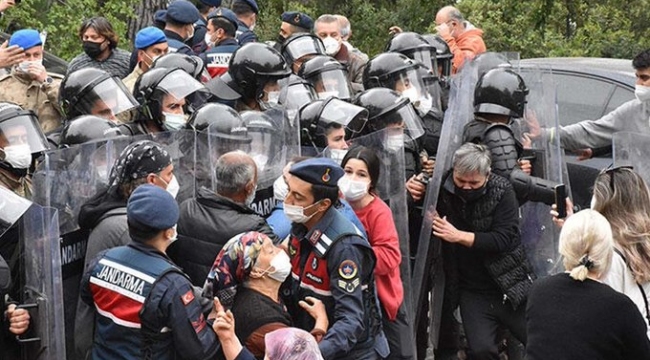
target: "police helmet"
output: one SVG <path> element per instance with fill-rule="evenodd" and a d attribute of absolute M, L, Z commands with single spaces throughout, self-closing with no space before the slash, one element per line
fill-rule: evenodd
<path fill-rule="evenodd" d="M 67 147 L 94 141 L 112 138 L 124 135 L 120 129 L 115 123 L 100 117 L 92 115 L 85 115 L 74 119 L 67 124 L 62 130 L 59 147 Z"/>
<path fill-rule="evenodd" d="M 356 105 L 366 108 L 369 113 L 365 134 L 381 130 L 389 126 L 399 125 L 404 127 L 404 131 L 413 139 L 422 136 L 424 132 L 420 118 L 411 104 L 409 99 L 392 90 L 385 88 L 374 88 L 365 91 L 359 94 L 355 101 Z"/>
<path fill-rule="evenodd" d="M 303 63 L 300 68 L 297 75 L 311 83 L 318 94 L 319 98 L 324 99 L 333 96 L 343 100 L 351 100 L 353 92 L 347 78 L 347 70 L 345 66 L 332 57 L 325 55 L 317 55 Z"/>
<path fill-rule="evenodd" d="M 500 53 L 490 52 L 486 52 L 478 55 L 472 60 L 476 66 L 478 73 L 478 78 L 479 78 L 488 71 L 493 69 L 502 67 L 507 68 L 511 67 L 511 63 L 509 61 L 506 56 Z"/>
<path fill-rule="evenodd" d="M 239 114 L 232 108 L 223 104 L 217 103 L 206 103 L 191 115 L 186 126 L 189 129 L 199 132 L 207 132 L 210 125 L 219 123 L 225 127 L 223 128 L 229 128 L 236 127 L 231 124 L 240 124 L 242 120 Z"/>
<path fill-rule="evenodd" d="M 528 90 L 523 79 L 516 73 L 510 69 L 502 68 L 497 68 L 488 71 L 479 79 L 475 89 L 474 102 L 474 113 L 505 115 L 515 117 L 523 117 Z"/>
<path fill-rule="evenodd" d="M 102 70 L 90 67 L 78 70 L 65 77 L 60 85 L 58 101 L 66 119 L 71 119 L 82 115 L 95 114 L 110 119 L 114 119 L 114 116 L 122 112 L 136 107 L 138 103 L 129 92 L 124 85 L 121 80 Z"/>
<path fill-rule="evenodd" d="M 284 58 L 286 59 L 287 63 L 292 63 L 307 55 L 325 55 L 326 51 L 321 39 L 315 35 L 307 33 L 296 33 L 288 37 L 282 44 L 281 51 Z"/>
<path fill-rule="evenodd" d="M 156 59 L 153 63 L 151 68 L 173 68 L 171 69 L 180 68 L 197 80 L 203 83 L 207 82 L 211 78 L 205 69 L 203 60 L 200 57 L 176 52 L 171 52 Z"/>
<path fill-rule="evenodd" d="M 392 52 L 378 54 L 368 62 L 363 73 L 363 84 L 365 89 L 379 87 L 383 87 L 391 89 L 395 89 L 395 82 L 397 79 L 395 75 L 409 71 L 416 71 L 420 64 L 414 60 L 400 53 Z"/>
<path fill-rule="evenodd" d="M 452 62 L 453 56 L 447 43 L 439 35 L 435 34 L 426 34 L 422 37 L 430 44 L 436 48 L 436 54 L 437 64 L 442 67 L 441 75 L 446 78 L 451 76 L 452 68 Z"/>
<path fill-rule="evenodd" d="M 346 133 L 345 138 L 349 140 L 362 133 L 368 119 L 368 110 L 333 97 L 324 100 L 322 99 L 315 100 L 305 105 L 297 112 L 301 130 L 301 144 L 310 144 L 318 148 L 324 148 L 328 146 L 327 139 L 328 133 L 333 129 L 344 128 Z"/>
<path fill-rule="evenodd" d="M 162 112 L 162 103 L 164 95 L 170 95 L 177 99 L 182 99 L 195 92 L 204 88 L 201 84 L 181 69 L 167 68 L 151 69 L 140 76 L 137 80 L 134 87 L 134 95 L 136 100 L 140 102 L 141 106 L 139 111 L 140 115 L 137 120 L 140 121 L 150 120 L 162 127 L 164 119 Z"/>
<path fill-rule="evenodd" d="M 386 48 L 386 52 L 397 52 L 405 55 L 410 58 L 418 61 L 424 65 L 429 69 L 437 69 L 436 56 L 436 48 L 432 45 L 420 34 L 413 32 L 402 32 L 394 35 L 389 41 Z"/>

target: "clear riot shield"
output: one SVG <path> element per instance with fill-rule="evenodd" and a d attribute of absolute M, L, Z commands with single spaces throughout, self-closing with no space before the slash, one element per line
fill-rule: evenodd
<path fill-rule="evenodd" d="M 65 316 L 62 284 L 61 251 L 59 243 L 59 225 L 56 209 L 33 204 L 23 216 L 20 235 L 20 259 L 23 272 L 21 277 L 22 291 L 21 307 L 28 309 L 31 317 L 30 330 L 17 339 L 23 347 L 23 358 L 30 360 L 66 359 Z"/>
<path fill-rule="evenodd" d="M 241 114 L 245 127 L 240 134 L 224 134 L 216 131 L 211 125 L 208 130 L 208 154 L 205 158 L 210 159 L 210 172 L 212 179 L 212 189 L 217 192 L 216 163 L 218 158 L 228 152 L 239 150 L 249 154 L 256 163 L 258 177 L 256 194 L 254 200 L 249 206 L 260 216 L 268 216 L 276 205 L 273 192 L 273 182 L 282 175 L 282 171 L 287 162 L 288 147 L 298 148 L 297 138 L 293 138 L 294 144 L 286 143 L 287 137 L 284 131 L 284 125 L 286 121 L 286 114 L 282 111 L 273 109 L 265 112 L 249 111 Z"/>
<path fill-rule="evenodd" d="M 473 99 L 475 86 L 478 79 L 476 67 L 473 62 L 466 62 L 461 71 L 451 81 L 448 107 L 445 113 L 436 159 L 435 169 L 433 175 L 429 181 L 423 205 L 423 217 L 412 274 L 412 300 L 415 306 L 415 328 L 418 329 L 418 322 L 427 319 L 427 313 L 423 311 L 425 303 L 429 303 L 429 314 L 431 322 L 429 326 L 429 334 L 430 342 L 433 348 L 437 348 L 441 312 L 444 295 L 445 280 L 442 266 L 441 247 L 440 240 L 432 236 L 433 215 L 436 209 L 439 190 L 442 185 L 443 176 L 451 167 L 453 154 L 462 145 L 463 127 L 473 119 Z"/>
<path fill-rule="evenodd" d="M 520 208 L 521 218 L 521 239 L 533 268 L 538 276 L 543 276 L 563 270 L 558 262 L 559 257 L 558 248 L 559 230 L 553 223 L 550 214 L 550 206 L 540 202 L 527 202 Z M 514 127 L 516 136 L 519 131 L 519 139 L 524 147 L 524 158 L 531 161 L 533 176 L 560 184 L 564 184 L 566 188 L 566 196 L 570 196 L 569 178 L 563 152 L 561 148 L 559 136 L 555 137 L 553 143 L 540 139 L 531 142 L 527 136 L 527 127 L 522 123 L 520 127 Z M 548 130 L 555 129 L 555 133 L 559 134 L 559 124 L 557 113 L 556 88 L 551 74 L 537 71 L 529 75 L 526 84 L 529 91 L 525 116 L 536 119 L 540 127 Z"/>
<path fill-rule="evenodd" d="M 0 187 L 0 237 L 22 217 L 32 204 L 32 202 L 3 187 Z"/>
<path fill-rule="evenodd" d="M 628 132 L 619 132 L 614 134 L 613 139 L 613 167 L 629 166 L 633 166 L 635 172 L 639 174 L 649 185 L 650 183 L 650 165 L 647 160 L 650 158 L 650 135 Z"/>
<path fill-rule="evenodd" d="M 355 138 L 350 141 L 350 150 L 357 146 L 362 146 L 372 149 L 380 160 L 379 180 L 376 187 L 377 195 L 390 206 L 393 218 L 399 237 L 402 260 L 400 266 L 400 270 L 404 292 L 404 305 L 407 315 L 407 324 L 413 324 L 414 314 L 414 305 L 410 296 L 412 292 L 411 283 L 410 245 L 408 223 L 408 215 L 405 182 L 404 145 L 395 148 L 394 144 L 388 145 L 389 135 L 402 134 L 402 129 L 386 129 L 361 137 Z M 412 340 L 413 351 L 415 351 L 415 342 L 411 334 L 404 334 Z M 323 153 L 324 157 L 329 153 L 326 149 Z"/>

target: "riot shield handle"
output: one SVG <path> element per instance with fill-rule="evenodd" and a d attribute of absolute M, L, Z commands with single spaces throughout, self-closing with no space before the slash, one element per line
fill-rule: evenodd
<path fill-rule="evenodd" d="M 17 335 L 16 338 L 17 342 L 23 346 L 29 346 L 32 344 L 40 344 L 40 350 L 36 351 L 38 353 L 44 349 L 44 344 L 48 344 L 48 332 L 43 330 L 49 328 L 49 322 L 47 316 L 47 299 L 41 296 L 31 297 L 34 302 L 17 305 L 17 308 L 27 309 L 30 313 L 30 331 L 27 332 L 38 336 L 28 337 L 26 338 L 21 335 Z M 26 289 L 25 292 L 30 293 L 30 289 Z"/>

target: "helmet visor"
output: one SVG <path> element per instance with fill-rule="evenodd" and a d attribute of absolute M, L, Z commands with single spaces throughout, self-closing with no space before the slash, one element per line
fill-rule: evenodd
<path fill-rule="evenodd" d="M 347 75 L 345 71 L 340 69 L 336 69 L 328 71 L 322 72 L 311 78 L 309 80 L 314 87 L 317 94 L 320 99 L 326 99 L 330 97 L 335 97 L 339 99 L 346 100 L 352 99 L 352 91 L 347 79 Z"/>
<path fill-rule="evenodd" d="M 18 116 L 0 122 L 0 148 L 4 148 L 11 146 L 28 145 L 32 154 L 44 151 L 48 149 L 48 143 L 46 138 L 42 132 L 37 119 L 31 112 L 20 111 Z"/>
<path fill-rule="evenodd" d="M 279 103 L 284 106 L 285 110 L 296 110 L 313 100 L 318 98 L 317 94 L 312 86 L 301 82 L 299 82 L 287 86 L 280 95 Z"/>
<path fill-rule="evenodd" d="M 383 122 L 388 125 L 385 127 L 401 127 L 404 129 L 404 133 L 408 135 L 411 139 L 416 139 L 423 135 L 424 131 L 421 119 L 417 114 L 414 108 L 410 103 L 405 101 L 404 105 L 401 106 L 396 109 L 381 116 Z"/>
<path fill-rule="evenodd" d="M 123 83 L 115 77 L 111 77 L 104 80 L 96 85 L 84 96 L 79 101 L 78 106 L 82 113 L 95 115 L 109 119 L 118 114 L 134 108 L 138 106 L 138 102 L 133 97 Z"/>
<path fill-rule="evenodd" d="M 173 96 L 175 99 L 182 99 L 191 94 L 199 90 L 204 89 L 204 87 L 201 83 L 185 72 L 183 70 L 177 69 L 166 75 L 158 84 L 155 88 Z"/>
<path fill-rule="evenodd" d="M 324 45 L 320 39 L 314 36 L 302 36 L 292 40 L 287 44 L 285 46 L 283 50 L 283 54 L 289 63 L 293 62 L 297 60 L 306 55 L 325 55 L 325 50 Z"/>
<path fill-rule="evenodd" d="M 430 49 L 426 48 L 422 48 L 416 50 L 412 52 L 410 57 L 415 60 L 421 63 L 428 69 L 433 70 L 437 70 L 436 54 L 435 50 Z"/>
<path fill-rule="evenodd" d="M 325 127 L 333 123 L 342 125 L 349 134 L 349 138 L 360 133 L 364 128 L 368 118 L 368 110 L 362 107 L 354 105 L 338 99 L 333 98 L 328 101 L 321 113 L 319 121 Z"/>

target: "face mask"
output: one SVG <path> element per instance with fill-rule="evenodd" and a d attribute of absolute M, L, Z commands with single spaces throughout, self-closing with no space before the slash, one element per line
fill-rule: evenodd
<path fill-rule="evenodd" d="M 635 85 L 635 96 L 638 100 L 642 102 L 646 102 L 650 101 L 650 87 L 642 85 Z"/>
<path fill-rule="evenodd" d="M 284 212 L 287 217 L 292 223 L 296 223 L 303 224 L 310 220 L 317 212 L 307 217 L 304 213 L 305 210 L 319 203 L 317 202 L 305 208 L 296 205 L 284 204 Z"/>
<path fill-rule="evenodd" d="M 334 97 L 338 98 L 339 94 L 339 92 L 335 90 L 333 91 L 326 91 L 318 93 L 319 100 L 320 99 L 326 99 L 330 97 Z"/>
<path fill-rule="evenodd" d="M 286 38 L 281 35 L 278 35 L 276 40 L 279 45 L 283 44 L 286 39 Z"/>
<path fill-rule="evenodd" d="M 403 134 L 399 134 L 395 135 L 388 135 L 386 141 L 386 145 L 387 149 L 392 151 L 396 151 L 404 145 L 404 139 Z"/>
<path fill-rule="evenodd" d="M 273 258 L 270 263 L 270 266 L 276 269 L 272 272 L 268 272 L 267 268 L 267 273 L 270 278 L 281 283 L 284 282 L 291 272 L 292 267 L 290 258 L 285 251 L 279 251 Z"/>
<path fill-rule="evenodd" d="M 281 176 L 274 182 L 273 186 L 274 194 L 274 198 L 279 201 L 284 201 L 288 193 L 288 186 L 283 176 Z"/>
<path fill-rule="evenodd" d="M 341 178 L 338 183 L 339 189 L 343 194 L 346 200 L 351 201 L 356 201 L 362 199 L 368 192 L 369 182 L 354 180 L 351 179 L 351 177 L 346 175 Z"/>
<path fill-rule="evenodd" d="M 245 200 L 245 205 L 249 208 L 251 204 L 253 204 L 256 194 L 257 189 L 257 185 L 256 184 L 254 188 L 252 191 L 247 197 Z"/>
<path fill-rule="evenodd" d="M 90 58 L 94 59 L 98 57 L 103 51 L 101 47 L 103 43 L 97 43 L 89 41 L 84 41 L 83 44 L 83 50 Z"/>
<path fill-rule="evenodd" d="M 333 56 L 338 53 L 340 49 L 341 43 L 332 37 L 327 36 L 324 40 L 323 38 L 323 45 L 325 46 L 326 54 L 332 56 Z"/>
<path fill-rule="evenodd" d="M 280 93 L 279 91 L 270 91 L 272 92 L 267 92 L 267 101 L 260 101 L 260 107 L 262 110 L 266 110 L 277 107 L 278 106 Z"/>
<path fill-rule="evenodd" d="M 194 31 L 194 27 L 195 26 L 191 25 L 191 33 L 188 33 L 188 38 L 187 36 L 186 41 L 192 39 L 194 35 L 195 29 Z"/>
<path fill-rule="evenodd" d="M 176 131 L 182 129 L 186 124 L 186 122 L 184 114 L 178 114 L 162 112 L 165 119 L 163 123 L 163 128 L 168 131 Z"/>
<path fill-rule="evenodd" d="M 214 45 L 212 41 L 211 40 L 211 34 L 207 33 L 206 33 L 204 37 L 204 41 L 208 47 L 210 47 Z"/>
<path fill-rule="evenodd" d="M 169 182 L 169 183 L 165 181 L 162 177 L 158 176 L 158 178 L 166 184 L 166 191 L 172 195 L 175 199 L 180 189 L 180 186 L 175 176 L 176 175 L 172 175 L 172 179 Z"/>
<path fill-rule="evenodd" d="M 420 99 L 418 105 L 416 106 L 416 110 L 417 110 L 420 116 L 424 116 L 429 113 L 429 112 L 433 107 L 433 100 L 430 96 L 425 96 Z"/>
<path fill-rule="evenodd" d="M 420 97 L 418 90 L 414 87 L 411 87 L 401 93 L 401 96 L 408 98 L 413 105 L 413 106 L 417 106 L 418 103 L 419 105 Z"/>
<path fill-rule="evenodd" d="M 145 55 L 149 58 L 150 62 L 149 66 L 152 66 L 155 61 L 163 55 L 159 55 L 152 57 L 151 58 L 148 54 L 144 53 L 144 55 Z"/>
<path fill-rule="evenodd" d="M 339 165 L 340 165 L 342 161 L 346 154 L 347 154 L 348 150 L 332 149 L 330 149 L 330 158 L 334 161 Z"/>
<path fill-rule="evenodd" d="M 250 31 L 254 31 L 254 30 L 256 27 L 256 22 L 254 22 L 249 28 Z"/>
<path fill-rule="evenodd" d="M 486 192 L 487 187 L 485 185 L 480 188 L 476 189 L 465 189 L 455 186 L 455 194 L 462 198 L 465 203 L 473 202 L 483 196 Z"/>
<path fill-rule="evenodd" d="M 10 164 L 13 168 L 18 169 L 28 169 L 32 161 L 31 150 L 28 144 L 24 144 L 20 145 L 11 145 L 4 148 L 5 156 L 4 161 Z"/>
<path fill-rule="evenodd" d="M 174 235 L 169 239 L 170 243 L 171 243 L 175 242 L 178 238 L 177 225 L 175 225 L 171 228 L 174 230 Z"/>
<path fill-rule="evenodd" d="M 27 72 L 29 67 L 31 64 L 40 65 L 42 64 L 42 59 L 38 59 L 40 60 L 28 61 L 24 61 L 18 64 L 18 68 L 23 72 Z"/>

